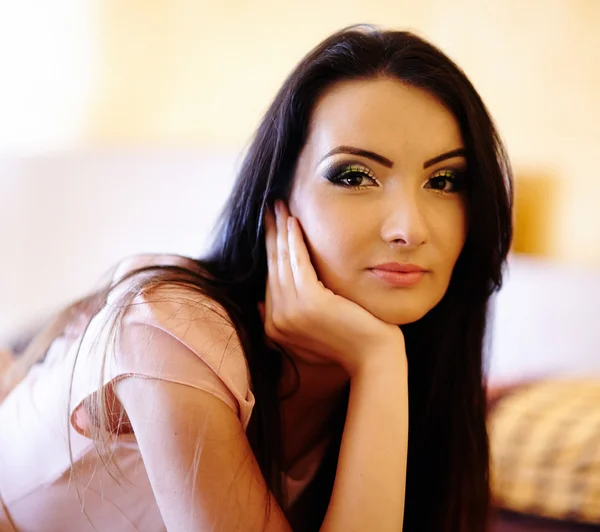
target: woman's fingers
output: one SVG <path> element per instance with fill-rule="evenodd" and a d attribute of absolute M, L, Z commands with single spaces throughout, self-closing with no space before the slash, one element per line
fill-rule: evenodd
<path fill-rule="evenodd" d="M 293 323 L 297 327 L 298 309 L 298 295 L 301 293 L 309 299 L 316 289 L 322 288 L 310 258 L 298 221 L 289 215 L 289 211 L 283 202 L 277 201 L 275 207 L 275 215 L 269 209 L 265 218 L 265 223 L 268 272 L 264 305 L 261 310 L 264 325 L 267 336 L 274 340 Z"/>
<path fill-rule="evenodd" d="M 298 294 L 309 294 L 314 293 L 315 286 L 322 286 L 312 263 L 298 220 L 293 217 L 289 217 L 288 222 L 288 245 L 290 256 L 290 262 L 295 284 Z"/>
<path fill-rule="evenodd" d="M 290 252 L 288 242 L 288 231 L 287 220 L 289 217 L 289 213 L 282 201 L 278 200 L 275 205 L 276 211 L 277 235 L 277 243 L 278 275 L 280 294 L 288 303 L 296 299 L 297 294 L 292 267 L 290 261 Z"/>

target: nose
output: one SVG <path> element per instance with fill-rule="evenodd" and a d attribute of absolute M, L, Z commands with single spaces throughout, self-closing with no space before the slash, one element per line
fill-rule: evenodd
<path fill-rule="evenodd" d="M 390 198 L 386 205 L 381 230 L 381 236 L 384 241 L 390 245 L 397 246 L 407 250 L 415 249 L 425 243 L 428 238 L 428 228 L 424 210 L 424 206 L 419 203 L 418 192 L 410 193 L 405 188 L 402 194 L 397 194 Z"/>

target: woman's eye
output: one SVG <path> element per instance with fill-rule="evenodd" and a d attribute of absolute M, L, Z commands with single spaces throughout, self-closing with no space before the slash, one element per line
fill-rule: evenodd
<path fill-rule="evenodd" d="M 325 176 L 329 180 L 333 183 L 349 188 L 365 188 L 379 185 L 373 173 L 366 167 L 356 164 L 346 165 L 341 168 L 334 169 Z"/>
<path fill-rule="evenodd" d="M 464 178 L 463 174 L 452 170 L 443 170 L 433 175 L 429 180 L 425 187 L 444 192 L 456 192 L 464 188 Z"/>

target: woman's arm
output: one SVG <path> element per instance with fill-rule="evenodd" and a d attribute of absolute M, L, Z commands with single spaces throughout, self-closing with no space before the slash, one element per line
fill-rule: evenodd
<path fill-rule="evenodd" d="M 173 531 L 228 530 L 278 532 L 292 530 L 281 508 L 268 490 L 239 420 L 233 411 L 218 398 L 193 388 L 174 383 L 150 379 L 127 378 L 116 384 L 116 391 L 133 427 L 157 502 L 167 529 Z M 401 530 L 403 516 L 407 437 L 407 406 L 406 369 L 405 362 L 393 367 L 367 366 L 352 379 L 349 406 L 334 489 L 323 527 L 325 531 Z M 272 508 L 265 523 L 265 505 L 268 501 Z"/>
<path fill-rule="evenodd" d="M 267 487 L 238 417 L 224 402 L 208 393 L 181 384 L 151 379 L 127 378 L 116 384 L 116 392 L 132 425 L 161 515 L 169 532 L 202 532 L 207 530 L 283 532 L 291 530 L 283 512 Z M 272 507 L 268 519 L 264 522 L 266 502 Z"/>
<path fill-rule="evenodd" d="M 372 364 L 366 364 L 351 379 L 349 404 L 332 495 L 322 530 L 343 532 L 370 530 L 398 532 L 402 530 L 404 509 L 408 438 L 408 371 L 406 358 L 391 357 L 385 364 L 380 364 L 378 359 Z"/>

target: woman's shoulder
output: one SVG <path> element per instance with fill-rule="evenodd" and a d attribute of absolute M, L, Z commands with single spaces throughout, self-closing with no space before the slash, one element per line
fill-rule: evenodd
<path fill-rule="evenodd" d="M 248 364 L 238 333 L 225 307 L 203 289 L 200 277 L 196 284 L 171 282 L 154 281 L 152 276 L 139 282 L 136 275 L 126 278 L 129 274 L 147 266 L 187 265 L 187 261 L 198 264 L 193 260 L 171 255 L 145 255 L 125 259 L 114 270 L 113 279 L 116 283 L 125 279 L 117 291 L 131 298 L 121 299 L 118 294 L 111 294 L 95 325 L 84 338 L 83 349 L 91 354 L 89 360 L 101 360 L 97 350 L 111 352 L 102 381 L 120 380 L 130 375 L 173 382 L 207 391 L 221 398 L 239 413 L 241 421 L 247 424 L 254 401 Z"/>
<path fill-rule="evenodd" d="M 228 334 L 236 334 L 234 325 L 224 305 L 219 302 L 211 290 L 207 290 L 207 281 L 206 274 L 199 266 L 198 262 L 193 259 L 177 255 L 168 255 L 147 254 L 128 257 L 117 265 L 112 275 L 112 283 L 118 287 L 115 293 L 111 293 L 108 299 L 109 304 L 114 304 L 118 297 L 127 292 L 131 295 L 131 302 L 127 307 L 127 322 L 138 322 L 141 318 L 145 322 L 162 327 L 167 325 L 171 327 L 184 323 L 191 327 L 209 327 L 212 333 L 221 329 L 227 330 Z M 162 277 L 160 268 L 176 266 L 196 275 L 179 275 Z M 156 267 L 152 269 L 140 271 L 141 279 L 135 273 L 147 267 Z"/>
<path fill-rule="evenodd" d="M 109 274 L 112 283 L 116 283 L 120 281 L 137 270 L 150 267 L 159 267 L 163 266 L 168 267 L 175 266 L 194 270 L 198 270 L 198 261 L 189 257 L 175 254 L 158 254 L 146 253 L 144 254 L 137 254 L 128 256 L 122 259 L 110 270 Z"/>
<path fill-rule="evenodd" d="M 135 346 L 130 346 L 129 355 L 134 348 L 138 353 L 141 345 L 145 347 L 144 352 L 152 351 L 151 343 L 156 341 L 157 332 L 167 334 L 173 340 L 184 346 L 209 367 L 231 388 L 237 389 L 241 395 L 246 395 L 250 387 L 250 376 L 246 356 L 237 330 L 226 308 L 206 291 L 202 284 L 151 281 L 140 289 L 125 310 L 120 325 L 121 332 L 129 331 L 127 336 L 135 339 Z M 116 276 L 125 276 L 129 273 L 145 266 L 165 266 L 174 265 L 192 269 L 199 267 L 192 259 L 170 255 L 144 255 L 130 258 L 120 264 L 115 272 Z M 168 364 L 163 360 L 160 364 Z"/>
<path fill-rule="evenodd" d="M 158 302 L 158 298 L 170 298 L 174 300 L 179 296 L 179 301 L 183 304 L 192 305 L 202 303 L 219 308 L 226 314 L 222 306 L 207 295 L 189 285 L 185 287 L 181 284 L 153 281 L 162 268 L 175 266 L 192 271 L 199 271 L 198 262 L 190 258 L 173 254 L 153 254 L 148 253 L 127 256 L 119 261 L 106 271 L 99 281 L 100 288 L 69 307 L 68 322 L 64 331 L 70 337 L 77 338 L 84 332 L 91 318 L 99 313 L 103 316 L 111 316 L 111 310 L 115 310 L 127 301 L 133 302 L 136 308 L 144 304 L 151 305 L 153 301 Z M 128 300 L 127 295 L 131 296 Z"/>

